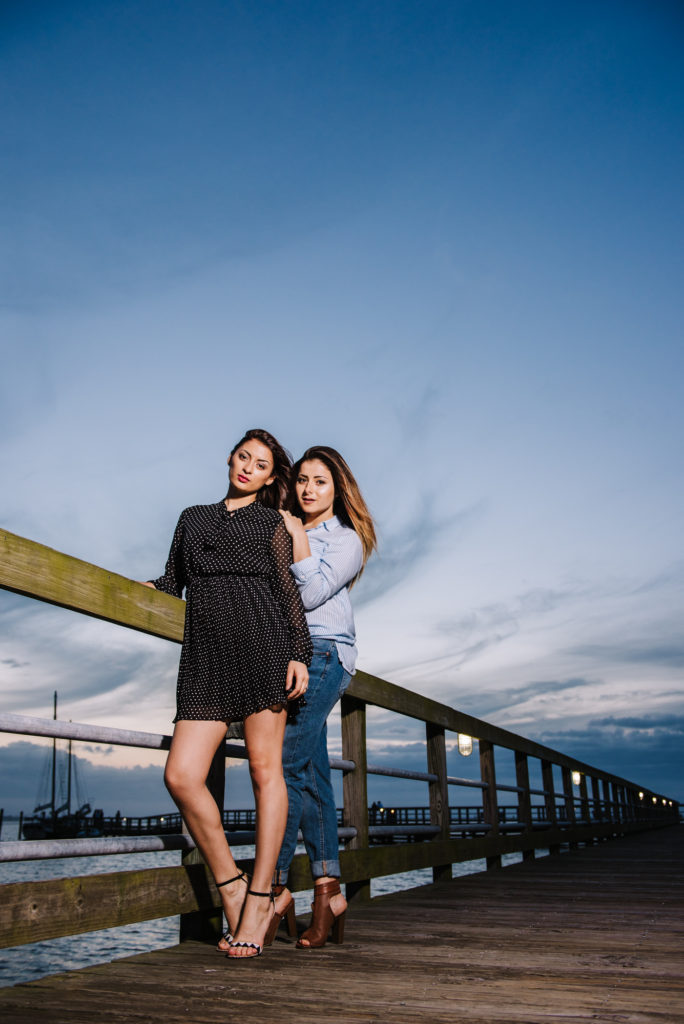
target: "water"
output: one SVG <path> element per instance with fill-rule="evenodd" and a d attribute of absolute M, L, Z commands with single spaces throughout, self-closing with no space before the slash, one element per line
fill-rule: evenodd
<path fill-rule="evenodd" d="M 176 916 L 34 943 L 0 951 L 0 988 L 36 979 L 44 976 L 84 967 L 177 944 L 180 918 Z M 149 853 L 0 863 L 0 884 L 15 882 L 160 867 L 175 866 L 180 863 L 180 853 L 175 851 Z M 371 896 L 378 896 L 430 883 L 433 879 L 430 868 L 373 879 L 371 883 Z M 486 862 L 482 859 L 453 865 L 453 876 L 457 877 L 487 869 Z M 313 891 L 295 893 L 296 914 L 308 913 Z M 15 822 L 5 822 L 2 840 L 17 839 Z M 234 847 L 237 859 L 253 857 L 253 847 Z M 504 864 L 520 860 L 519 853 L 503 857 Z M 296 852 L 304 852 L 303 847 Z"/>

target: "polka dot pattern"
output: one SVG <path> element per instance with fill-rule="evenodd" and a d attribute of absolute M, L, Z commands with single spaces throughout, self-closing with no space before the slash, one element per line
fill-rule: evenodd
<path fill-rule="evenodd" d="M 289 568 L 292 562 L 292 544 L 279 513 L 256 502 L 229 513 L 224 502 L 195 506 L 185 509 L 179 518 L 164 574 L 153 582 L 156 588 L 179 597 L 186 591 L 185 631 L 180 661 L 177 692 L 177 720 L 233 721 L 275 705 L 287 706 L 285 685 L 288 662 L 295 659 L 310 665 L 312 645 L 299 592 Z"/>

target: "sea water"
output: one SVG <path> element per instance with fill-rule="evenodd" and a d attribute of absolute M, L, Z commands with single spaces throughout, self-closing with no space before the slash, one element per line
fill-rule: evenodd
<path fill-rule="evenodd" d="M 47 975 L 59 973 L 177 944 L 179 933 L 179 915 L 35 943 L 0 951 L 0 987 L 34 980 Z M 54 859 L 39 861 L 0 862 L 0 884 L 131 870 L 149 869 L 176 866 L 180 863 L 180 854 L 177 850 L 148 853 Z M 375 897 L 432 882 L 431 868 L 376 878 L 371 881 L 371 896 Z M 453 865 L 454 878 L 486 869 L 486 862 L 483 858 Z M 308 913 L 312 897 L 312 890 L 295 893 L 296 914 Z M 232 848 L 237 859 L 252 858 L 254 851 L 252 845 Z M 17 839 L 15 823 L 5 821 L 2 838 L 7 841 Z M 519 853 L 503 857 L 504 864 L 520 859 Z"/>

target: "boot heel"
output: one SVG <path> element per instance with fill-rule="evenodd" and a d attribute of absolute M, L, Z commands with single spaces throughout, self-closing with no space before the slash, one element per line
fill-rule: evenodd
<path fill-rule="evenodd" d="M 344 927 L 346 912 L 345 910 L 343 913 L 336 918 L 332 926 L 331 941 L 337 944 L 343 944 L 344 934 Z"/>

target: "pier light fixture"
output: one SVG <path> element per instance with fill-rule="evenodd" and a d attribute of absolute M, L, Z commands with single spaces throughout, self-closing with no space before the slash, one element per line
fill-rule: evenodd
<path fill-rule="evenodd" d="M 667 804 L 667 802 L 665 798 L 662 799 L 662 804 L 665 805 Z"/>
<path fill-rule="evenodd" d="M 638 795 L 640 800 L 643 800 L 644 796 L 644 795 L 643 791 L 640 791 Z"/>
<path fill-rule="evenodd" d="M 572 771 L 572 782 L 574 786 L 579 786 L 581 781 L 581 773 L 578 771 Z"/>
<path fill-rule="evenodd" d="M 473 740 L 470 735 L 458 733 L 458 751 L 460 755 L 465 756 L 471 755 L 473 750 Z"/>
<path fill-rule="evenodd" d="M 652 801 L 655 805 L 657 802 L 657 797 L 655 796 L 652 797 Z"/>

